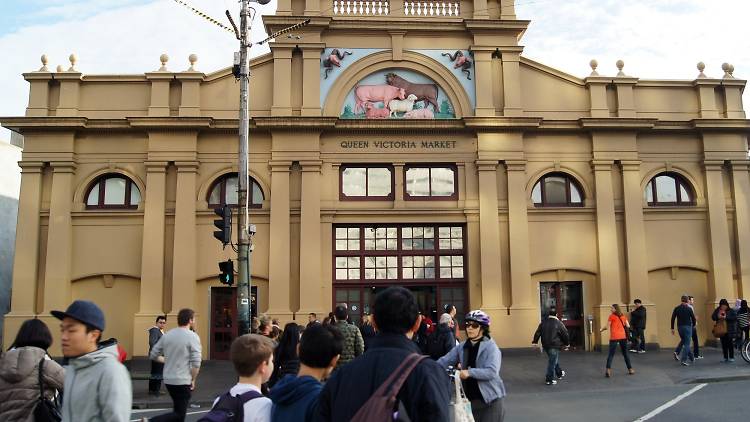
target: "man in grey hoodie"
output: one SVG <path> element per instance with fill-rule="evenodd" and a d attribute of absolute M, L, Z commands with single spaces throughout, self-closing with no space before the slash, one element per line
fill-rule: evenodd
<path fill-rule="evenodd" d="M 104 314 L 97 305 L 90 301 L 76 300 L 64 311 L 51 311 L 52 315 L 61 320 L 61 339 L 63 356 L 68 360 L 65 377 L 62 410 L 62 422 L 124 422 L 129 421 L 132 403 L 131 379 L 125 367 L 119 362 L 116 342 L 111 342 L 106 345 L 100 343 L 105 324 Z"/>
<path fill-rule="evenodd" d="M 162 421 L 185 421 L 187 409 L 201 364 L 201 344 L 198 335 L 191 330 L 195 322 L 195 314 L 193 310 L 186 308 L 179 311 L 177 317 L 178 327 L 167 332 L 153 347 L 149 356 L 151 360 L 165 362 L 163 374 L 164 383 L 173 401 L 173 412 L 152 418 L 151 422 Z"/>

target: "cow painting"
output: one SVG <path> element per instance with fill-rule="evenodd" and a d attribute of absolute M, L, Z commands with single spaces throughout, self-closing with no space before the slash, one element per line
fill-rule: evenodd
<path fill-rule="evenodd" d="M 414 95 L 417 97 L 417 101 L 422 101 L 425 109 L 428 104 L 432 104 L 435 112 L 439 112 L 439 107 L 437 102 L 438 94 L 438 89 L 436 84 L 413 83 L 401 77 L 394 73 L 386 73 L 386 81 L 388 85 L 403 89 L 406 95 Z"/>

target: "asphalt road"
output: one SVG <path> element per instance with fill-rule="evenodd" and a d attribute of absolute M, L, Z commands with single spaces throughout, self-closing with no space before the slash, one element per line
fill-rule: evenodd
<path fill-rule="evenodd" d="M 665 422 L 736 420 L 745 413 L 750 381 L 742 381 L 701 384 L 692 384 L 636 388 L 631 387 L 625 388 L 598 389 L 594 391 L 566 391 L 564 379 L 557 385 L 538 393 L 512 394 L 506 398 L 506 422 L 521 422 L 547 420 L 558 422 L 577 422 L 594 421 L 621 422 L 644 421 Z M 165 412 L 165 410 L 134 410 L 132 420 L 139 421 L 144 417 L 151 417 Z M 206 413 L 208 409 L 189 409 L 187 421 L 193 422 Z M 681 396 L 685 396 L 675 403 Z"/>

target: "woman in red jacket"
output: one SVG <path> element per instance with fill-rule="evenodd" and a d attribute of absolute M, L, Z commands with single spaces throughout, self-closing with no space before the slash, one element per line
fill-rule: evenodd
<path fill-rule="evenodd" d="M 609 351 L 607 360 L 605 376 L 609 378 L 612 374 L 611 367 L 612 362 L 618 343 L 620 348 L 630 375 L 635 373 L 630 361 L 627 348 L 627 337 L 626 333 L 629 328 L 629 323 L 627 319 L 622 313 L 618 304 L 613 304 L 611 308 L 611 313 L 608 319 L 608 324 L 610 332 Z M 602 327 L 601 332 L 607 331 L 608 327 Z"/>

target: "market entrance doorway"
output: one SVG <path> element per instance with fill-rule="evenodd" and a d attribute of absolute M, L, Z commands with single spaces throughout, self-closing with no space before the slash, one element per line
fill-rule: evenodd
<path fill-rule="evenodd" d="M 566 327 L 570 335 L 571 349 L 575 350 L 584 348 L 585 340 L 583 305 L 583 291 L 581 282 L 542 282 L 540 285 L 540 300 L 541 318 L 545 318 L 549 309 L 553 307 L 557 310 L 557 316 L 563 323 Z"/>

